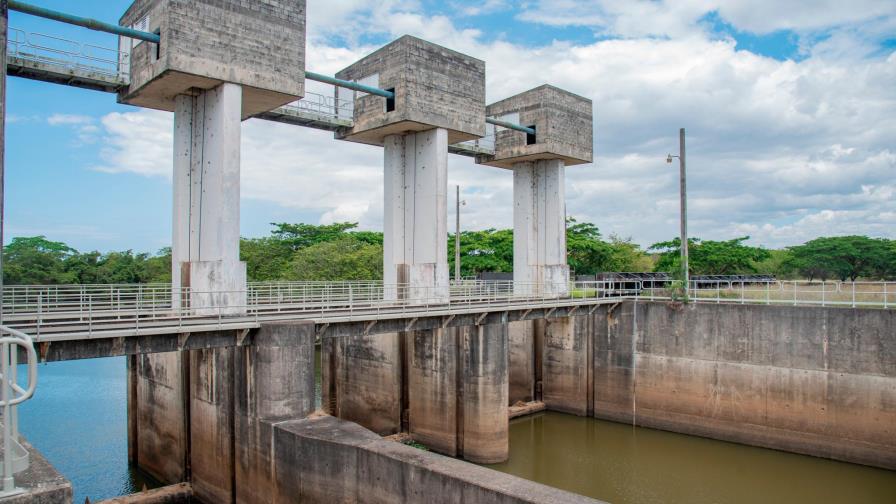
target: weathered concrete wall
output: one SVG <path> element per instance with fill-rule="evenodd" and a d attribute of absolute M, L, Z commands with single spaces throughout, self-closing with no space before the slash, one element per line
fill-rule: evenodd
<path fill-rule="evenodd" d="M 543 85 L 486 106 L 486 116 L 526 125 L 536 129 L 535 142 L 529 143 L 526 133 L 508 129 L 499 129 L 495 136 L 495 154 L 478 157 L 476 162 L 510 169 L 514 163 L 542 159 L 561 159 L 567 166 L 593 162 L 593 120 L 591 100 L 550 85 Z"/>
<path fill-rule="evenodd" d="M 322 346 L 322 399 L 323 409 L 334 416 L 355 422 L 381 435 L 395 434 L 401 430 L 402 400 L 402 361 L 400 333 L 387 333 L 367 336 L 359 336 L 340 338 L 324 338 Z"/>
<path fill-rule="evenodd" d="M 181 483 L 143 491 L 138 493 L 121 496 L 103 500 L 95 504 L 186 504 L 190 503 L 193 496 L 192 487 L 190 483 Z"/>
<path fill-rule="evenodd" d="M 128 386 L 129 457 L 132 462 L 163 483 L 174 483 L 187 479 L 188 436 L 187 431 L 188 413 L 184 384 L 189 370 L 187 354 L 183 352 L 168 352 L 164 353 L 135 355 L 129 359 Z"/>
<path fill-rule="evenodd" d="M 331 417 L 322 417 L 281 423 L 275 427 L 274 443 L 277 486 L 273 503 L 330 503 L 334 502 L 409 503 L 453 502 L 482 503 L 549 503 L 598 502 L 591 499 L 457 460 L 383 439 L 358 425 Z"/>
<path fill-rule="evenodd" d="M 395 89 L 394 110 L 387 110 L 385 97 L 355 93 L 353 127 L 336 133 L 337 138 L 380 145 L 387 135 L 402 134 L 406 132 L 442 128 L 448 131 L 448 143 L 452 144 L 485 135 L 485 65 L 483 61 L 412 36 L 405 35 L 336 73 L 337 78 L 362 82 L 383 89 Z M 353 92 L 338 91 L 341 98 L 352 99 Z"/>
<path fill-rule="evenodd" d="M 249 504 L 272 502 L 275 484 L 272 453 L 273 423 L 305 417 L 314 409 L 314 348 L 315 338 L 313 324 L 300 322 L 263 326 L 256 335 L 251 346 L 236 349 L 235 396 L 235 491 L 236 502 Z"/>
<path fill-rule="evenodd" d="M 235 434 L 233 430 L 234 388 L 234 348 L 190 351 L 190 374 L 189 387 L 190 395 L 189 418 L 191 479 L 195 496 L 203 502 L 229 502 L 234 491 L 233 484 L 234 464 L 233 439 Z"/>
<path fill-rule="evenodd" d="M 535 321 L 517 321 L 508 323 L 508 392 L 509 406 L 519 402 L 529 402 L 535 400 Z"/>
<path fill-rule="evenodd" d="M 241 0 L 136 0 L 119 21 L 122 26 L 132 26 L 146 19 L 145 31 L 160 30 L 162 44 L 138 42 L 131 51 L 130 85 L 119 93 L 119 101 L 135 105 L 172 111 L 177 94 L 191 94 L 191 88 L 209 89 L 223 82 L 243 85 L 243 118 L 266 111 L 299 98 L 304 94 L 305 28 L 305 0 L 266 0 L 260 3 Z M 122 38 L 120 44 L 127 44 L 129 40 Z"/>
<path fill-rule="evenodd" d="M 677 308 L 661 302 L 627 302 L 609 316 L 602 309 L 595 314 L 595 350 L 594 354 L 595 417 L 887 468 L 896 470 L 896 312 L 888 310 L 742 305 L 693 304 Z"/>
<path fill-rule="evenodd" d="M 271 462 L 272 422 L 301 418 L 312 411 L 314 403 L 314 324 L 309 322 L 264 325 L 249 337 L 244 346 L 141 355 L 134 358 L 129 375 L 129 453 L 136 464 L 166 484 L 191 480 L 193 495 L 202 503 L 269 502 L 273 479 Z"/>
<path fill-rule="evenodd" d="M 464 347 L 462 404 L 463 430 L 459 441 L 462 445 L 464 459 L 479 463 L 496 463 L 506 461 L 509 455 L 508 380 L 508 324 L 474 326 L 460 329 Z"/>
<path fill-rule="evenodd" d="M 408 431 L 414 440 L 440 453 L 452 456 L 457 455 L 458 419 L 458 394 L 463 391 L 458 385 L 458 374 L 462 368 L 459 356 L 458 330 L 454 328 L 414 331 L 407 334 L 408 350 Z"/>
<path fill-rule="evenodd" d="M 542 399 L 547 409 L 583 416 L 589 415 L 593 408 L 591 363 L 592 343 L 593 339 L 592 316 L 575 316 L 565 318 L 547 319 L 544 328 L 544 335 L 542 351 Z"/>

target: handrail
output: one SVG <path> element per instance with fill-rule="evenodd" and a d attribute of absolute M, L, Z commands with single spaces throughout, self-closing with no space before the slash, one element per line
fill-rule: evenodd
<path fill-rule="evenodd" d="M 19 441 L 17 405 L 31 398 L 37 386 L 37 355 L 31 338 L 27 334 L 0 324 L 0 334 L 7 333 L 8 335 L 0 337 L 0 405 L 3 409 L 3 461 L 1 497 L 18 494 L 23 491 L 15 487 L 14 475 L 28 467 L 28 454 Z M 12 346 L 20 346 L 25 349 L 27 358 L 27 387 L 23 388 L 17 384 L 18 350 Z"/>
<path fill-rule="evenodd" d="M 8 0 L 8 9 L 44 18 L 84 27 L 92 30 L 105 32 L 146 41 L 156 43 L 160 43 L 160 35 L 107 23 L 93 19 L 69 14 L 25 3 L 17 0 Z"/>

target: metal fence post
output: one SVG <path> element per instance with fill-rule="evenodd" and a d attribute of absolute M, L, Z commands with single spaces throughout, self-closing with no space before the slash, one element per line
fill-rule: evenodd
<path fill-rule="evenodd" d="M 852 307 L 855 308 L 856 306 L 855 287 L 855 281 L 853 281 L 852 284 L 851 291 L 852 303 Z"/>

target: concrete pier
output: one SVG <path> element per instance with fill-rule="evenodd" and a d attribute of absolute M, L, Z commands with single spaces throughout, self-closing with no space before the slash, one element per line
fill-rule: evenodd
<path fill-rule="evenodd" d="M 442 127 L 420 132 L 386 136 L 384 140 L 384 273 L 385 294 L 387 299 L 403 298 L 428 303 L 447 301 L 449 293 L 449 279 L 447 255 L 447 177 L 448 133 Z M 393 288 L 397 284 L 403 285 L 400 289 Z"/>
<path fill-rule="evenodd" d="M 408 378 L 407 382 L 409 414 L 408 419 L 408 431 L 414 440 L 440 453 L 455 457 L 459 453 L 458 432 L 463 433 L 463 426 L 457 427 L 463 412 L 463 383 L 458 378 L 463 376 L 463 344 L 458 341 L 458 328 L 447 328 L 407 332 L 407 344 Z"/>
<path fill-rule="evenodd" d="M 493 324 L 468 327 L 463 330 L 464 348 L 462 404 L 463 426 L 462 436 L 463 458 L 478 463 L 496 463 L 506 461 L 509 455 L 508 418 L 508 332 L 507 324 Z"/>
<path fill-rule="evenodd" d="M 273 423 L 285 420 L 302 418 L 312 411 L 314 404 L 314 324 L 309 322 L 266 325 L 246 337 L 239 346 L 190 350 L 132 357 L 128 375 L 129 453 L 132 461 L 165 484 L 191 481 L 193 495 L 202 502 L 230 503 L 237 502 L 269 502 L 274 483 L 271 462 Z"/>
<path fill-rule="evenodd" d="M 543 292 L 547 294 L 566 294 L 568 290 L 569 267 L 567 263 L 565 193 L 564 188 L 565 166 L 561 158 L 513 164 L 514 196 L 514 251 L 513 258 L 514 286 L 518 294 L 538 294 L 535 284 L 543 285 Z"/>
<path fill-rule="evenodd" d="M 225 83 L 212 89 L 199 92 L 194 95 L 178 95 L 175 100 L 174 159 L 174 193 L 172 259 L 172 284 L 176 293 L 180 287 L 191 287 L 189 305 L 201 314 L 215 314 L 220 310 L 225 314 L 245 313 L 246 303 L 246 264 L 239 260 L 240 182 L 241 85 Z"/>
<path fill-rule="evenodd" d="M 589 415 L 593 410 L 593 390 L 592 367 L 593 343 L 592 317 L 584 316 L 564 317 L 566 318 L 547 319 L 544 324 L 544 333 L 542 351 L 542 399 L 547 409 L 583 416 Z"/>
<path fill-rule="evenodd" d="M 403 360 L 401 339 L 404 334 L 395 332 L 382 334 L 322 339 L 322 402 L 324 411 L 332 415 L 358 423 L 381 435 L 395 434 L 401 430 L 402 420 L 402 372 Z"/>
<path fill-rule="evenodd" d="M 534 401 L 536 397 L 536 357 L 535 353 L 536 347 L 536 327 L 537 321 L 527 321 L 508 322 L 508 357 L 509 361 L 508 376 L 508 392 L 509 406 L 519 402 L 527 402 Z"/>

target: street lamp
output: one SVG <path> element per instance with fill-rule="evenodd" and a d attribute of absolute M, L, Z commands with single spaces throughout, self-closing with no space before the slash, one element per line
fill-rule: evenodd
<path fill-rule="evenodd" d="M 685 298 L 687 298 L 689 291 L 688 245 L 687 234 L 686 172 L 685 135 L 685 128 L 680 128 L 680 152 L 677 156 L 670 154 L 667 155 L 666 162 L 671 164 L 673 158 L 678 158 L 680 167 L 680 241 L 682 276 L 684 282 Z"/>
<path fill-rule="evenodd" d="M 460 208 L 462 205 L 466 206 L 466 202 L 460 199 L 460 188 L 458 184 L 456 187 L 456 222 L 455 245 L 455 263 L 454 267 L 455 271 L 454 277 L 456 282 L 459 282 L 460 278 Z"/>

